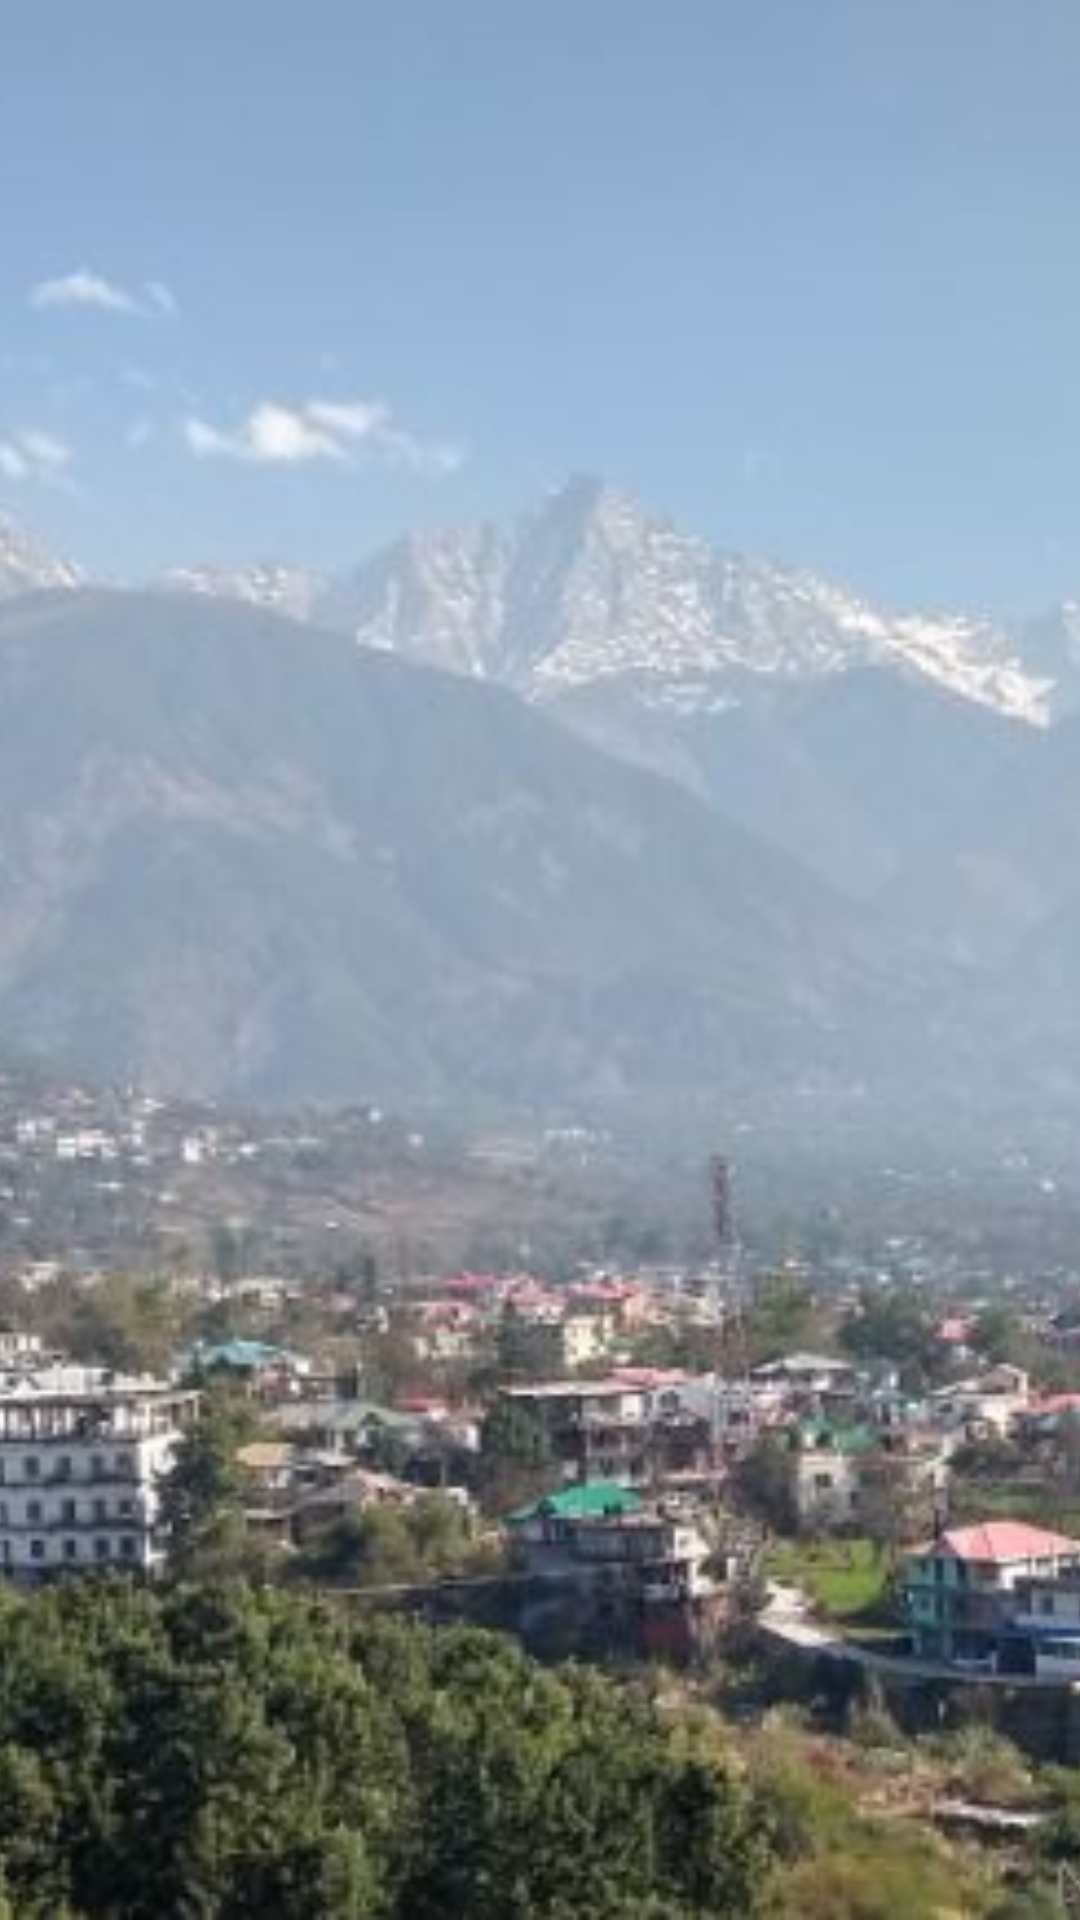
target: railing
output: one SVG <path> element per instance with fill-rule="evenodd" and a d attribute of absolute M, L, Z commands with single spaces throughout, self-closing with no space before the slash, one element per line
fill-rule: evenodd
<path fill-rule="evenodd" d="M 66 1485 L 83 1488 L 110 1485 L 136 1485 L 149 1476 L 141 1476 L 136 1468 L 71 1471 L 54 1468 L 37 1475 L 0 1475 L 0 1494 L 9 1489 L 18 1491 Z"/>
<path fill-rule="evenodd" d="M 0 1538 L 7 1536 L 39 1536 L 47 1534 L 82 1533 L 146 1533 L 152 1530 L 152 1524 L 147 1516 L 110 1514 L 102 1517 L 50 1518 L 37 1521 L 8 1522 L 0 1524 Z"/>

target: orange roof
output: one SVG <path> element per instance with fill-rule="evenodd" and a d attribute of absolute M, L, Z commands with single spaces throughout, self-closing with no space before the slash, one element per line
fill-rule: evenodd
<path fill-rule="evenodd" d="M 1002 1520 L 949 1529 L 923 1551 L 945 1550 L 964 1561 L 1000 1563 L 1031 1558 L 1069 1555 L 1080 1556 L 1080 1540 L 1016 1520 Z"/>

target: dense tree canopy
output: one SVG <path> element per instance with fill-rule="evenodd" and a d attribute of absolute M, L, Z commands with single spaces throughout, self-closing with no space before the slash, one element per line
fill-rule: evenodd
<path fill-rule="evenodd" d="M 393 1620 L 355 1617 L 305 1596 L 191 1585 L 160 1594 L 120 1585 L 83 1584 L 28 1597 L 0 1594 L 0 1902 L 25 1920 L 159 1920 L 165 1915 L 287 1920 L 571 1920 L 694 1920 L 755 1913 L 769 1858 L 751 1798 L 720 1762 L 667 1730 L 640 1698 L 589 1671 L 545 1672 L 504 1641 L 467 1629 L 434 1632 Z"/>

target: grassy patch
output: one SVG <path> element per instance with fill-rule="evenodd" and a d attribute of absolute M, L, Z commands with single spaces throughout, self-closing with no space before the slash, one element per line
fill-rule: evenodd
<path fill-rule="evenodd" d="M 1080 1535 L 1080 1499 L 1076 1494 L 1050 1484 L 1028 1480 L 981 1480 L 971 1479 L 956 1486 L 953 1491 L 951 1519 L 957 1524 L 1011 1517 L 1071 1535 Z"/>
<path fill-rule="evenodd" d="M 837 1620 L 856 1619 L 878 1606 L 883 1598 L 889 1564 L 869 1540 L 856 1538 L 781 1542 L 769 1551 L 766 1570 L 774 1579 L 800 1587 L 810 1595 L 822 1612 Z"/>

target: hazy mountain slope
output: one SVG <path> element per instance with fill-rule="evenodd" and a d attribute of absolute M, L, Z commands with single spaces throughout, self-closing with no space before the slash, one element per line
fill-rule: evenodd
<path fill-rule="evenodd" d="M 1063 721 L 1043 735 L 1019 740 L 984 790 L 973 792 L 961 817 L 952 823 L 952 832 L 903 871 L 890 895 L 893 907 L 918 914 L 928 933 L 962 957 L 973 956 L 984 964 L 1010 963 L 1025 956 L 1016 978 L 1022 993 L 1025 969 L 1040 966 L 1043 951 L 1048 961 L 1056 940 L 1068 940 L 1073 915 L 1080 917 L 1080 716 Z M 1080 1006 L 1080 969 L 1072 977 L 1071 987 Z"/>
<path fill-rule="evenodd" d="M 743 1087 L 802 1071 L 844 1077 L 875 1025 L 909 1005 L 913 988 L 878 935 L 796 867 L 667 785 L 601 756 L 505 694 L 389 660 L 252 609 L 174 596 L 89 593 L 26 599 L 0 611 L 0 1019 L 22 1047 L 82 1061 L 103 1072 L 138 1071 L 181 1092 L 557 1101 Z"/>
<path fill-rule="evenodd" d="M 1038 738 L 1034 731 L 924 680 L 892 675 L 881 669 L 856 669 L 823 682 L 770 684 L 750 690 L 740 704 L 712 713 L 656 714 L 630 696 L 621 707 L 610 689 L 600 696 L 592 688 L 559 704 L 560 716 L 586 737 L 679 780 L 725 816 L 791 854 L 834 887 L 870 899 L 931 854 L 936 863 L 976 796 L 981 800 L 1003 761 Z"/>

